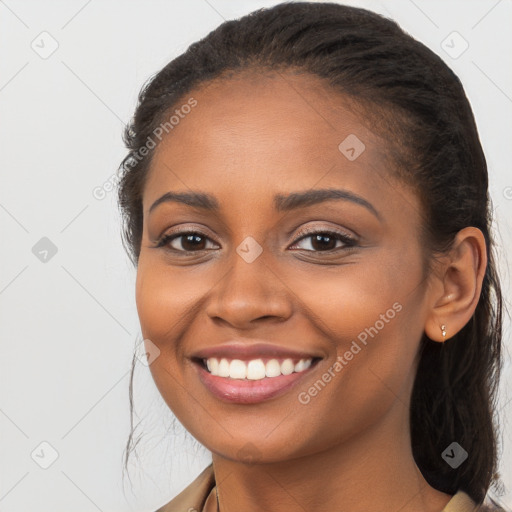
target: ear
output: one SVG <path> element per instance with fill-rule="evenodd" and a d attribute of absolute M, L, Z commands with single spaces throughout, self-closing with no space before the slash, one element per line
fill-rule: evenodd
<path fill-rule="evenodd" d="M 432 288 L 433 296 L 432 305 L 426 319 L 425 334 L 433 341 L 442 342 L 452 337 L 466 325 L 472 316 L 478 304 L 487 263 L 487 253 L 484 235 L 478 228 L 472 227 L 463 228 L 456 236 L 453 245 L 446 258 L 441 259 L 436 278 L 436 283 Z M 446 337 L 442 334 L 443 327 L 446 332 Z"/>

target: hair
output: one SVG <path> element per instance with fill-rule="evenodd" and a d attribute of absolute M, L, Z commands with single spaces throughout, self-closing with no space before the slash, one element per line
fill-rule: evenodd
<path fill-rule="evenodd" d="M 478 503 L 482 503 L 490 486 L 498 483 L 496 395 L 501 367 L 502 297 L 496 267 L 492 237 L 492 207 L 488 193 L 487 167 L 471 108 L 460 80 L 441 58 L 407 34 L 393 21 L 371 11 L 333 3 L 303 2 L 285 2 L 270 8 L 260 9 L 238 19 L 226 21 L 169 63 L 147 82 L 140 92 L 134 117 L 125 129 L 124 140 L 129 152 L 120 165 L 119 202 L 123 220 L 123 243 L 134 265 L 138 265 L 143 225 L 142 195 L 153 152 L 141 157 L 139 152 L 168 114 L 194 90 L 215 80 L 249 71 L 289 71 L 315 77 L 379 117 L 386 136 L 393 141 L 393 157 L 399 178 L 413 186 L 421 201 L 425 250 L 429 261 L 449 250 L 456 234 L 469 225 L 481 230 L 485 238 L 488 260 L 479 300 L 473 316 L 463 329 L 444 343 L 436 343 L 423 336 L 410 407 L 410 423 L 413 457 L 429 485 L 451 495 L 462 489 Z M 468 459 L 454 470 L 443 460 L 442 453 L 454 440 L 468 452 Z M 132 406 L 132 430 L 126 449 L 126 465 L 133 440 L 133 410 Z"/>

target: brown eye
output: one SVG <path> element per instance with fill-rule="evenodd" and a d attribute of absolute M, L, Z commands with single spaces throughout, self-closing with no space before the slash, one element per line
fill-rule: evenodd
<path fill-rule="evenodd" d="M 296 248 L 297 244 L 302 241 L 308 241 L 306 247 L 302 247 L 304 250 L 316 252 L 325 252 L 348 247 L 352 247 L 356 245 L 356 241 L 344 234 L 336 232 L 326 231 L 318 231 L 309 233 L 295 242 L 292 248 Z"/>
<path fill-rule="evenodd" d="M 157 247 L 168 247 L 172 250 L 179 252 L 195 252 L 208 249 L 208 242 L 212 242 L 210 239 L 201 233 L 197 232 L 183 232 L 179 233 L 165 235 L 158 243 Z"/>

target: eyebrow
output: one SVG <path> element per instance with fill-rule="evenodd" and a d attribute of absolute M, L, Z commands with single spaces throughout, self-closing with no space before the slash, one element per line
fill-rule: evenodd
<path fill-rule="evenodd" d="M 374 206 L 365 199 L 349 191 L 336 189 L 318 189 L 302 192 L 297 192 L 286 195 L 277 194 L 274 198 L 274 206 L 277 211 L 290 211 L 302 207 L 321 203 L 330 200 L 343 200 L 351 202 L 364 207 L 380 220 L 381 216 Z M 200 192 L 188 192 L 184 193 L 174 192 L 167 192 L 153 203 L 149 209 L 149 213 L 162 203 L 175 202 L 202 209 L 209 211 L 219 211 L 220 208 L 219 203 L 214 196 Z"/>

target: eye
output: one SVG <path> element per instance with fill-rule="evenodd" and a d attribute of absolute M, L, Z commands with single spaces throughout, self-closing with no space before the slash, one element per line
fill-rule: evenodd
<path fill-rule="evenodd" d="M 325 230 L 318 230 L 314 231 L 306 231 L 305 234 L 294 242 L 290 249 L 301 249 L 313 252 L 327 252 L 352 247 L 356 245 L 356 240 L 348 235 L 340 232 Z M 183 231 L 164 235 L 158 242 L 156 247 L 166 247 L 173 251 L 185 253 L 196 252 L 212 249 L 217 246 L 209 237 L 198 231 Z M 300 247 L 300 242 L 308 242 L 301 244 L 304 246 Z"/>
<path fill-rule="evenodd" d="M 325 252 L 356 246 L 356 240 L 346 234 L 333 231 L 324 230 L 308 231 L 307 234 L 298 239 L 291 248 L 295 248 L 300 241 L 308 241 L 304 245 L 307 247 L 299 247 L 299 249 L 316 252 Z"/>
<path fill-rule="evenodd" d="M 158 242 L 157 247 L 162 247 L 166 246 L 175 251 L 180 252 L 196 252 L 208 249 L 212 247 L 207 247 L 208 242 L 212 242 L 212 240 L 201 232 L 193 231 L 184 231 L 176 233 L 164 235 Z"/>

